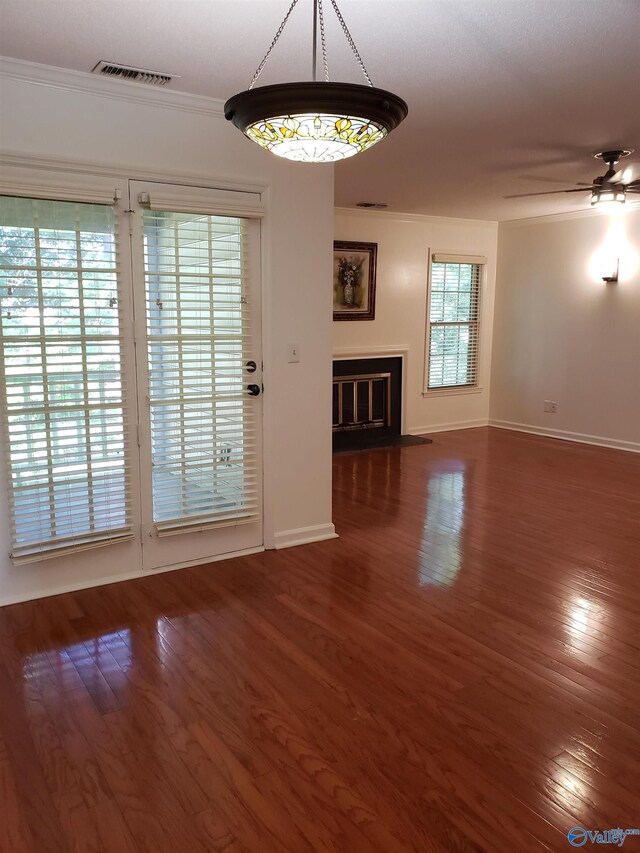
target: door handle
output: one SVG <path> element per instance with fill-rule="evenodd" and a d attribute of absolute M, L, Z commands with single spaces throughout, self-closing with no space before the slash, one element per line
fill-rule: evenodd
<path fill-rule="evenodd" d="M 250 384 L 247 386 L 247 390 L 250 396 L 257 396 L 261 393 L 261 389 L 259 385 L 255 384 Z"/>
<path fill-rule="evenodd" d="M 251 360 L 246 362 L 245 368 L 248 373 L 253 373 L 257 370 L 257 365 L 255 361 Z"/>

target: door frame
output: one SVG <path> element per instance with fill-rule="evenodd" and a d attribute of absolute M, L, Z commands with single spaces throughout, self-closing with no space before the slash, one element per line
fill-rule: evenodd
<path fill-rule="evenodd" d="M 256 473 L 259 478 L 259 516 L 255 521 L 210 525 L 204 523 L 201 529 L 160 533 L 153 519 L 153 500 L 151 486 L 151 426 L 148 394 L 147 307 L 143 244 L 142 214 L 145 208 L 142 200 L 152 198 L 154 208 L 175 212 L 238 217 L 248 221 L 250 252 L 255 267 L 250 273 L 249 289 L 254 296 L 249 320 L 254 339 L 254 348 L 251 355 L 258 363 L 260 369 L 251 378 L 262 385 L 262 333 L 263 319 L 260 305 L 262 294 L 260 230 L 260 220 L 263 210 L 259 194 L 241 193 L 235 194 L 229 191 L 129 179 L 129 205 L 134 317 L 134 330 L 136 361 L 136 380 L 138 391 L 138 438 L 141 510 L 140 540 L 141 544 L 141 569 L 145 572 L 163 570 L 177 565 L 207 563 L 213 559 L 264 547 L 263 517 L 264 495 L 263 447 L 264 439 L 263 396 L 256 398 L 253 404 L 255 413 L 257 466 Z"/>
<path fill-rule="evenodd" d="M 259 194 L 264 213 L 260 226 L 260 266 L 261 272 L 262 352 L 271 352 L 273 338 L 268 321 L 272 308 L 270 296 L 272 239 L 269 214 L 271 192 L 268 182 L 256 180 L 245 181 L 196 173 L 116 166 L 106 163 L 18 153 L 1 152 L 0 192 L 26 197 L 79 201 L 90 201 L 93 194 L 111 188 L 117 190 L 120 199 L 116 208 L 120 230 L 120 274 L 123 292 L 132 293 L 129 235 L 128 184 L 131 180 L 174 184 L 189 190 L 196 189 Z M 148 575 L 150 570 L 143 571 L 141 559 L 139 509 L 133 509 L 134 539 L 126 555 L 120 550 L 115 558 L 111 557 L 109 568 L 104 570 L 82 551 L 42 562 L 13 566 L 8 559 L 10 536 L 7 518 L 5 488 L 0 488 L 0 543 L 6 542 L 7 548 L 0 547 L 0 573 L 4 588 L 0 600 L 1 606 L 103 585 Z M 264 545 L 209 558 L 208 562 L 265 551 L 265 547 L 273 547 L 272 466 L 268 452 L 263 452 L 262 503 Z M 268 397 L 263 402 L 262 433 L 263 449 L 268 449 L 272 416 Z M 199 564 L 202 560 L 186 560 L 153 572 L 171 571 Z M 268 389 L 270 382 L 269 363 L 264 365 L 263 378 Z M 137 450 L 135 438 L 131 450 Z M 137 433 L 133 422 L 130 426 Z"/>

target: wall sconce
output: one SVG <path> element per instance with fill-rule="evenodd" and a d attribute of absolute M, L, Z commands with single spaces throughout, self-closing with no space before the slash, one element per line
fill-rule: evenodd
<path fill-rule="evenodd" d="M 608 284 L 618 282 L 619 268 L 619 258 L 615 257 L 617 258 L 611 259 L 610 268 L 605 275 L 602 276 L 602 280 Z"/>

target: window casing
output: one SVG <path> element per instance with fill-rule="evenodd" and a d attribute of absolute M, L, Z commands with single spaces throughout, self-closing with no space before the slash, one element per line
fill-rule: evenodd
<path fill-rule="evenodd" d="M 431 262 L 427 330 L 426 375 L 426 391 L 463 389 L 478 387 L 478 372 L 480 325 L 480 305 L 483 258 L 433 254 Z"/>

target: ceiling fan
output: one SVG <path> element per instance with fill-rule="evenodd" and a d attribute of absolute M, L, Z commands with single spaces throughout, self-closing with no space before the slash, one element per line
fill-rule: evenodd
<path fill-rule="evenodd" d="M 640 193 L 640 178 L 626 183 L 622 181 L 623 172 L 616 172 L 615 167 L 621 158 L 629 156 L 634 150 L 617 149 L 600 152 L 594 155 L 597 159 L 601 159 L 608 167 L 604 175 L 596 177 L 591 184 L 579 184 L 574 188 L 567 189 L 511 195 L 504 196 L 504 198 L 519 198 L 564 193 L 591 192 L 591 205 L 595 206 L 607 204 L 625 204 L 627 193 Z"/>

